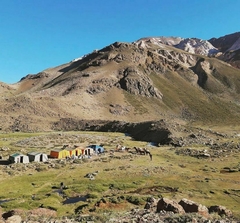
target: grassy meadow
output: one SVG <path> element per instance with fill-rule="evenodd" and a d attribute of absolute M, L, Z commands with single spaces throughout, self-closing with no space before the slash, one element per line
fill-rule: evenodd
<path fill-rule="evenodd" d="M 49 154 L 51 149 L 66 144 L 79 144 L 83 146 L 95 143 L 102 143 L 106 149 L 106 153 L 100 156 L 94 156 L 90 159 L 70 161 L 65 160 L 51 160 L 46 163 L 37 163 L 0 165 L 0 201 L 9 200 L 0 204 L 4 212 L 14 209 L 32 210 L 41 206 L 56 211 L 58 217 L 67 216 L 73 216 L 79 214 L 92 214 L 101 217 L 128 210 L 134 207 L 144 207 L 148 198 L 152 196 L 156 198 L 165 197 L 172 199 L 178 202 L 184 197 L 207 206 L 216 205 L 222 205 L 231 210 L 236 218 L 240 219 L 240 180 L 239 171 L 225 172 L 226 167 L 240 170 L 240 153 L 234 153 L 229 156 L 216 158 L 198 158 L 176 154 L 176 149 L 168 146 L 155 147 L 146 142 L 135 141 L 121 133 L 72 132 L 50 133 L 1 133 L 0 138 L 0 148 L 6 148 L 0 152 L 4 159 L 14 152 L 20 152 L 24 154 L 33 151 L 43 151 Z M 125 152 L 111 152 L 119 144 L 128 147 L 146 147 L 153 155 L 152 161 L 148 155 L 141 155 Z M 94 179 L 90 179 L 85 176 L 90 173 L 94 175 Z M 65 184 L 65 189 L 61 191 L 60 186 L 61 182 Z"/>

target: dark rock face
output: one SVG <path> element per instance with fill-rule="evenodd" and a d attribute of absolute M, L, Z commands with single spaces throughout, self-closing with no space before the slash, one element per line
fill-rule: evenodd
<path fill-rule="evenodd" d="M 166 198 L 163 198 L 159 200 L 157 204 L 157 212 L 164 211 L 170 211 L 174 213 L 184 214 L 185 212 L 182 206 L 180 205 L 176 202 Z"/>
<path fill-rule="evenodd" d="M 61 119 L 60 121 L 53 124 L 53 129 L 58 130 L 73 131 L 71 130 L 78 131 L 84 131 L 82 130 L 91 131 L 114 132 L 120 132 L 127 133 L 137 140 L 145 141 L 149 142 L 153 142 L 157 144 L 169 144 L 171 141 L 171 132 L 166 126 L 163 120 L 154 122 L 127 123 L 118 121 L 112 121 L 114 122 L 109 121 L 97 120 L 83 120 L 65 119 Z"/>
<path fill-rule="evenodd" d="M 240 69 L 240 49 L 233 51 L 229 51 L 224 54 L 224 61 L 230 64 L 234 67 Z"/>
<path fill-rule="evenodd" d="M 11 211 L 3 213 L 2 216 L 4 219 L 8 219 L 10 217 L 15 215 L 16 214 L 14 210 L 11 210 Z"/>
<path fill-rule="evenodd" d="M 157 205 L 158 201 L 158 200 L 153 197 L 152 197 L 148 199 L 146 204 L 145 205 L 144 209 L 145 209 L 152 210 L 150 211 L 156 210 Z"/>
<path fill-rule="evenodd" d="M 187 214 L 188 213 L 196 212 L 204 216 L 208 216 L 208 208 L 203 205 L 199 204 L 195 202 L 184 198 L 185 199 L 182 199 L 179 203 L 179 205 L 181 205 Z"/>
<path fill-rule="evenodd" d="M 218 38 L 213 38 L 209 40 L 210 43 L 217 48 L 224 54 L 218 58 L 220 59 L 232 65 L 232 66 L 237 68 L 240 69 L 240 50 L 238 49 L 232 50 L 231 47 L 235 44 L 240 41 L 240 32 L 236 32 L 236 33 L 231 34 Z"/>
<path fill-rule="evenodd" d="M 236 33 L 231 34 L 223 36 L 224 37 L 216 38 L 212 38 L 209 40 L 208 40 L 213 46 L 217 48 L 224 53 L 226 52 L 226 50 L 230 48 L 240 37 L 240 32 L 236 32 Z"/>
<path fill-rule="evenodd" d="M 221 216 L 232 217 L 232 212 L 230 210 L 223 206 L 219 206 L 215 205 L 217 206 L 211 206 L 209 207 L 209 211 L 210 213 L 214 213 L 214 212 Z"/>

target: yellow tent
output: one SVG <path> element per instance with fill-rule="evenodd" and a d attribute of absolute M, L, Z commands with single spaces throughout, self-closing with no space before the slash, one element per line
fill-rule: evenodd
<path fill-rule="evenodd" d="M 74 156 L 78 156 L 82 154 L 82 149 L 79 147 L 75 147 L 73 148 L 66 148 L 65 151 L 66 149 L 69 153 L 70 157 Z"/>
<path fill-rule="evenodd" d="M 54 149 L 56 150 L 51 150 L 50 155 L 51 158 L 56 158 L 60 159 L 68 157 L 70 157 L 70 152 L 68 150 L 64 149 Z"/>

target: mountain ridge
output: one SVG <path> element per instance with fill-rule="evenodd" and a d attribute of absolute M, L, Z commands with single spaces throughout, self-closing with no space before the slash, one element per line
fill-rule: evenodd
<path fill-rule="evenodd" d="M 155 121 L 163 119 L 167 122 L 186 124 L 223 125 L 238 125 L 239 115 L 240 70 L 223 60 L 226 52 L 221 52 L 221 47 L 217 48 L 209 42 L 194 38 L 170 38 L 169 40 L 164 37 L 154 38 L 143 38 L 132 43 L 123 43 L 117 42 L 79 58 L 58 66 L 41 71 L 37 74 L 24 76 L 17 84 L 7 85 L 3 83 L 0 87 L 0 98 L 2 106 L 0 110 L 1 117 L 0 122 L 0 128 L 5 131 L 45 131 L 54 130 L 54 126 L 62 120 L 82 120 L 95 120 L 94 125 L 98 125 L 96 120 L 105 120 L 132 123 Z M 217 53 L 208 53 L 213 51 Z M 236 40 L 230 47 L 235 44 Z"/>

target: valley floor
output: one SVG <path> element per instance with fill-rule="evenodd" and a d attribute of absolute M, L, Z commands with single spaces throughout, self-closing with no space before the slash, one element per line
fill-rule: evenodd
<path fill-rule="evenodd" d="M 54 133 L 16 133 L 0 135 L 0 146 L 3 159 L 7 159 L 9 154 L 19 151 L 25 153 L 38 150 L 48 153 L 52 149 L 66 144 L 79 144 L 83 146 L 97 143 L 105 145 L 106 153 L 82 160 L 51 159 L 44 163 L 37 163 L 0 165 L 1 186 L 0 191 L 0 211 L 3 215 L 13 210 L 24 219 L 44 217 L 50 219 L 67 217 L 73 219 L 90 216 L 97 221 L 107 222 L 111 218 L 113 223 L 117 216 L 123 219 L 119 214 L 126 213 L 133 217 L 132 211 L 136 209 L 136 215 L 145 215 L 144 208 L 149 199 L 153 198 L 157 200 L 165 198 L 178 202 L 184 198 L 209 207 L 215 205 L 223 206 L 232 212 L 233 218 L 240 219 L 239 207 L 240 203 L 240 181 L 239 177 L 240 165 L 240 152 L 237 139 L 224 138 L 226 145 L 222 152 L 217 148 L 201 145 L 184 146 L 180 147 L 166 146 L 154 146 L 150 143 L 133 140 L 130 136 L 120 133 L 80 132 L 56 132 Z M 152 161 L 149 155 L 136 154 L 133 147 L 147 148 L 152 153 Z M 116 151 L 116 145 L 122 145 L 131 149 L 127 151 Z M 211 218 L 222 219 L 219 215 L 215 214 Z M 226 146 L 233 140 L 237 141 L 234 145 Z M 181 218 L 175 215 L 169 216 L 168 214 L 164 217 Z M 155 212 L 156 206 L 148 213 L 151 218 L 151 211 Z M 204 150 L 206 156 L 202 155 Z"/>

